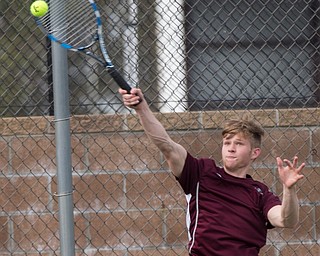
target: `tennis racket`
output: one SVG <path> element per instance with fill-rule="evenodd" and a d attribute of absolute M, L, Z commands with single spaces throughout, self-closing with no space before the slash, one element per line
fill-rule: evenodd
<path fill-rule="evenodd" d="M 93 58 L 106 68 L 108 72 L 118 85 L 121 88 L 130 93 L 131 87 L 116 69 L 113 64 L 106 49 L 103 33 L 102 24 L 100 13 L 96 4 L 93 0 L 67 0 L 59 1 L 49 0 L 47 3 L 49 7 L 48 13 L 41 17 L 35 17 L 37 24 L 43 32 L 47 35 L 50 40 L 58 43 L 63 47 L 69 50 L 82 53 Z M 99 44 L 100 52 L 98 49 L 99 54 L 94 54 L 92 48 Z"/>

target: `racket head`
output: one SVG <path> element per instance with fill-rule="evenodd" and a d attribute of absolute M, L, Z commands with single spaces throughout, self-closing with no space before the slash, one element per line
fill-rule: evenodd
<path fill-rule="evenodd" d="M 95 55 L 90 51 L 85 51 L 86 54 L 92 57 L 105 66 L 109 73 L 121 88 L 126 89 L 130 94 L 131 87 L 114 67 L 111 61 L 106 49 L 102 32 L 102 26 L 101 17 L 97 6 L 93 0 L 63 0 L 59 1 L 49 0 L 47 2 L 49 9 L 45 15 L 36 19 L 36 23 L 49 38 L 49 39 L 58 43 L 63 47 L 69 50 L 84 52 L 85 50 L 91 47 L 94 43 L 98 41 L 100 46 L 100 50 L 103 58 Z"/>
<path fill-rule="evenodd" d="M 48 12 L 44 16 L 36 18 L 36 23 L 47 36 L 53 41 L 57 42 L 64 48 L 75 51 L 82 51 L 90 47 L 101 38 L 102 28 L 101 17 L 98 9 L 93 0 L 71 0 L 57 1 L 51 0 L 47 2 L 49 8 Z"/>

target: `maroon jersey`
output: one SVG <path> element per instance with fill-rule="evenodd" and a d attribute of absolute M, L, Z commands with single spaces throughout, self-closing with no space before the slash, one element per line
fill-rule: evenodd
<path fill-rule="evenodd" d="M 217 256 L 233 256 L 237 255 L 246 256 L 253 256 L 258 255 L 260 248 L 265 245 L 266 241 L 267 229 L 272 227 L 267 218 L 268 211 L 274 206 L 282 204 L 280 199 L 269 191 L 268 187 L 262 183 L 254 180 L 248 174 L 246 178 L 240 178 L 232 176 L 226 173 L 223 168 L 217 167 L 214 161 L 210 159 L 197 159 L 188 154 L 181 176 L 178 180 L 185 192 L 188 204 L 187 213 L 187 223 L 189 239 L 189 251 L 190 255 Z"/>

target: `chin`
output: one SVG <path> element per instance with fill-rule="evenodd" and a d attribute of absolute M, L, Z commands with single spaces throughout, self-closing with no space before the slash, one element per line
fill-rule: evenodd
<path fill-rule="evenodd" d="M 232 173 L 233 172 L 238 169 L 236 168 L 238 167 L 231 165 L 224 165 L 224 169 L 227 170 L 227 171 Z"/>

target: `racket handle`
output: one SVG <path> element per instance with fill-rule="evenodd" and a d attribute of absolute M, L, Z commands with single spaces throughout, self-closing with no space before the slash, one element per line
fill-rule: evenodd
<path fill-rule="evenodd" d="M 119 86 L 120 88 L 126 90 L 128 94 L 130 94 L 132 87 L 128 84 L 117 70 L 113 67 L 109 68 L 108 67 L 108 71 L 111 76 L 116 82 Z M 139 103 L 138 103 L 133 106 L 136 106 L 142 101 L 140 98 Z"/>
<path fill-rule="evenodd" d="M 129 94 L 132 88 L 124 79 L 118 71 L 113 67 L 109 68 L 108 67 L 108 71 L 111 76 L 119 86 L 120 88 L 126 90 Z"/>

